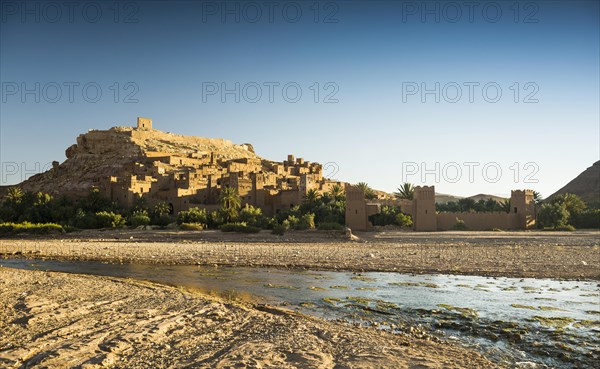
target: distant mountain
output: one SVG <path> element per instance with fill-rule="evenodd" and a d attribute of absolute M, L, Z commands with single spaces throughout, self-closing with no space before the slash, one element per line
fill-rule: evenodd
<path fill-rule="evenodd" d="M 559 194 L 570 193 L 574 194 L 582 198 L 587 204 L 600 204 L 600 161 L 596 161 L 592 166 L 588 168 L 567 184 L 549 197 L 547 199 L 551 199 Z"/>
<path fill-rule="evenodd" d="M 436 203 L 441 203 L 456 202 L 464 197 L 457 196 L 448 194 L 436 193 L 435 198 Z M 487 194 L 478 194 L 471 196 L 467 197 L 475 201 L 492 199 L 498 202 L 502 202 L 508 198 L 499 196 Z"/>
<path fill-rule="evenodd" d="M 502 202 L 506 200 L 508 198 L 504 197 L 486 194 L 478 194 L 473 196 L 467 197 L 477 202 L 480 200 L 485 200 L 483 201 L 490 199 L 490 198 L 498 202 Z"/>
<path fill-rule="evenodd" d="M 451 195 L 449 194 L 437 193 L 436 191 L 435 196 L 435 202 L 438 203 L 442 203 L 455 202 L 462 198 L 464 198 L 463 197 Z"/>

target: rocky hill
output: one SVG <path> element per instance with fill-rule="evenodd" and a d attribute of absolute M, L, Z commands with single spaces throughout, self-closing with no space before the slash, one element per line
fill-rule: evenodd
<path fill-rule="evenodd" d="M 598 161 L 556 192 L 547 198 L 550 199 L 557 195 L 567 193 L 571 193 L 581 197 L 584 201 L 590 205 L 600 205 L 600 161 Z"/>
<path fill-rule="evenodd" d="M 193 155 L 198 156 L 214 154 L 216 158 L 224 160 L 243 158 L 255 158 L 260 159 L 249 144 L 237 145 L 228 140 L 220 139 L 186 136 L 163 132 L 158 130 L 146 130 L 142 131 L 131 127 L 114 127 L 107 130 L 92 130 L 77 137 L 77 143 L 66 149 L 67 159 L 61 164 L 54 162 L 53 168 L 46 172 L 35 175 L 18 185 L 24 190 L 47 192 L 56 195 L 60 194 L 81 195 L 88 193 L 91 187 L 97 185 L 100 179 L 116 175 L 126 168 L 146 161 L 146 157 L 152 153 L 176 154 L 182 156 Z"/>

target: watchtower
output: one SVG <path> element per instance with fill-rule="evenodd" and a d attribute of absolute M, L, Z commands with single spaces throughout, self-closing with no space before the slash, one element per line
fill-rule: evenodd
<path fill-rule="evenodd" d="M 414 229 L 417 231 L 437 231 L 437 221 L 435 205 L 435 186 L 416 186 L 414 190 L 413 201 L 413 215 Z"/>
<path fill-rule="evenodd" d="M 531 228 L 535 223 L 535 203 L 533 197 L 533 190 L 526 189 L 524 190 L 515 190 L 511 191 L 511 197 L 510 201 L 511 207 L 511 213 L 517 214 L 518 218 L 518 228 L 524 229 Z"/>
<path fill-rule="evenodd" d="M 137 129 L 142 130 L 152 130 L 152 119 L 149 118 L 139 117 L 137 119 Z"/>

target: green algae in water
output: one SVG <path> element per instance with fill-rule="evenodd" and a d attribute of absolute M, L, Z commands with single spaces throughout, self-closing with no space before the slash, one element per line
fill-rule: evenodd
<path fill-rule="evenodd" d="M 356 287 L 355 290 L 359 290 L 372 291 L 377 291 L 378 289 L 374 287 Z"/>
<path fill-rule="evenodd" d="M 451 305 L 445 304 L 440 304 L 436 305 L 438 306 L 445 309 L 449 311 L 453 311 L 461 314 L 462 316 L 472 318 L 476 318 L 478 317 L 478 313 L 474 310 L 469 308 L 456 307 Z"/>
<path fill-rule="evenodd" d="M 589 310 L 585 312 L 588 314 L 593 315 L 600 315 L 600 311 Z"/>
<path fill-rule="evenodd" d="M 546 327 L 557 328 L 563 328 L 569 325 L 575 321 L 575 319 L 566 317 L 548 317 L 534 316 L 527 320 L 532 321 L 536 321 L 542 325 Z"/>
<path fill-rule="evenodd" d="M 347 286 L 339 285 L 334 285 L 329 287 L 331 288 L 329 289 L 348 289 L 348 287 Z"/>
<path fill-rule="evenodd" d="M 392 282 L 388 284 L 393 286 L 414 287 L 419 287 L 436 288 L 440 288 L 440 286 L 436 284 L 428 282 Z"/>
<path fill-rule="evenodd" d="M 552 311 L 568 311 L 560 308 L 559 308 L 547 306 L 538 306 L 539 310 Z"/>
<path fill-rule="evenodd" d="M 390 282 L 389 285 L 396 286 L 413 287 L 418 287 L 419 285 L 419 283 L 413 282 Z"/>
<path fill-rule="evenodd" d="M 316 306 L 313 302 L 301 302 L 299 305 L 303 307 L 310 308 L 312 308 Z"/>
<path fill-rule="evenodd" d="M 327 289 L 325 288 L 315 286 L 314 286 L 307 287 L 311 290 L 316 291 L 327 291 Z"/>
<path fill-rule="evenodd" d="M 355 280 L 367 282 L 376 282 L 376 279 L 374 278 L 361 275 L 358 275 L 353 277 L 350 279 Z"/>
<path fill-rule="evenodd" d="M 506 287 L 502 288 L 502 291 L 516 291 L 517 289 L 517 287 L 515 286 L 508 286 L 510 287 Z"/>
<path fill-rule="evenodd" d="M 281 285 L 268 283 L 263 286 L 270 288 L 284 289 L 295 290 L 299 290 L 300 288 L 298 287 L 285 285 Z"/>
<path fill-rule="evenodd" d="M 455 286 L 459 287 L 466 288 L 471 288 L 471 286 L 467 284 L 458 284 Z"/>
<path fill-rule="evenodd" d="M 579 328 L 596 328 L 600 329 L 600 321 L 594 320 L 582 320 L 573 324 L 574 327 Z"/>
<path fill-rule="evenodd" d="M 516 304 L 511 304 L 511 306 L 515 308 L 524 309 L 537 310 L 537 308 L 533 306 L 524 305 Z"/>
<path fill-rule="evenodd" d="M 368 298 L 359 297 L 353 296 L 349 296 L 351 297 L 347 297 L 346 299 L 354 302 L 361 305 L 367 305 L 373 301 L 372 299 Z"/>
<path fill-rule="evenodd" d="M 322 300 L 327 303 L 334 306 L 337 306 L 338 303 L 342 301 L 341 300 L 340 298 L 326 297 L 322 299 Z"/>
<path fill-rule="evenodd" d="M 387 310 L 397 308 L 397 306 L 396 304 L 384 301 L 378 301 L 376 305 L 377 308 L 380 309 Z"/>

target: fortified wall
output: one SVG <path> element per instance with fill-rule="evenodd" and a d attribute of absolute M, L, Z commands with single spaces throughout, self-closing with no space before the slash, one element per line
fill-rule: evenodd
<path fill-rule="evenodd" d="M 453 229 L 458 220 L 463 220 L 468 230 L 515 229 L 529 229 L 535 226 L 535 206 L 532 190 L 511 190 L 511 209 L 510 213 L 502 212 L 447 212 L 437 213 L 435 206 L 435 186 L 416 186 L 412 200 L 397 200 L 375 201 L 365 199 L 364 191 L 354 186 L 346 186 L 346 224 L 352 229 L 358 231 L 366 231 L 374 229 L 367 217 L 379 213 L 382 205 L 399 206 L 402 212 L 413 217 L 413 230 L 418 231 L 444 231 Z"/>

